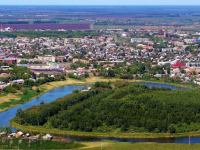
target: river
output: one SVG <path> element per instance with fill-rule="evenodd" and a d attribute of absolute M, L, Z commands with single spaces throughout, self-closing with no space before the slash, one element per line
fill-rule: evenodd
<path fill-rule="evenodd" d="M 64 96 L 72 93 L 74 89 L 81 89 L 85 86 L 66 86 L 62 87 L 56 88 L 52 90 L 45 93 L 39 97 L 37 98 L 35 98 L 28 102 L 24 104 L 20 105 L 17 106 L 9 109 L 8 110 L 1 113 L 0 114 L 0 127 L 4 125 L 7 126 L 9 126 L 9 120 L 15 117 L 18 109 L 27 109 L 35 105 L 41 105 L 39 104 L 43 101 L 45 103 L 49 103 L 59 98 L 64 97 Z M 13 133 L 14 132 L 17 131 L 16 129 L 12 128 Z"/>
<path fill-rule="evenodd" d="M 188 90 L 188 89 L 180 87 L 172 86 L 174 85 L 161 84 L 157 83 L 143 82 L 133 82 L 135 83 L 144 84 L 149 87 L 151 88 L 152 87 L 166 88 L 168 88 L 174 90 L 178 89 L 183 90 L 183 91 Z"/>
<path fill-rule="evenodd" d="M 5 126 L 9 126 L 9 120 L 15 117 L 16 113 L 18 109 L 27 109 L 35 105 L 35 106 L 40 104 L 42 101 L 46 103 L 49 103 L 55 100 L 64 96 L 72 93 L 74 89 L 81 89 L 84 87 L 82 86 L 66 86 L 62 87 L 56 88 L 50 91 L 49 91 L 37 98 L 35 98 L 25 104 L 24 104 L 11 108 L 4 112 L 0 113 L 0 126 L 7 125 Z M 150 139 L 133 139 L 129 138 L 125 139 L 115 138 L 102 138 L 92 137 L 88 138 L 84 137 L 85 138 L 80 137 L 70 136 L 66 136 L 66 138 L 78 141 L 91 141 L 112 140 L 122 142 L 150 142 L 169 143 L 188 143 L 189 141 L 189 137 L 173 138 L 168 138 Z M 184 90 L 188 90 L 184 88 L 178 88 L 174 86 L 165 84 L 139 82 L 139 84 L 144 84 L 150 87 L 158 87 L 169 88 L 173 90 L 179 89 Z M 190 140 L 191 143 L 200 143 L 200 137 L 191 137 Z M 12 128 L 12 131 L 14 132 L 18 131 L 14 128 Z"/>

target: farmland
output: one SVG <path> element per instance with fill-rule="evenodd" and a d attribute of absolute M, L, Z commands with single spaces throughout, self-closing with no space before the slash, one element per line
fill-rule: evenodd
<path fill-rule="evenodd" d="M 153 6 L 144 6 L 146 7 L 138 6 L 90 6 L 86 7 L 80 6 L 25 6 L 27 7 L 19 6 L 18 7 L 12 6 L 0 6 L 0 24 L 3 24 L 3 27 L 10 27 L 18 30 L 23 29 L 49 29 L 53 30 L 58 29 L 91 29 L 109 29 L 113 27 L 117 29 L 134 28 L 161 28 L 170 28 L 177 27 L 183 29 L 194 28 L 199 27 L 199 15 L 200 11 L 199 6 L 191 6 L 186 8 L 185 6 L 167 6 L 165 7 L 161 6 L 157 7 Z"/>
<path fill-rule="evenodd" d="M 49 29 L 53 30 L 60 29 L 68 29 L 72 30 L 73 28 L 73 30 L 80 29 L 90 29 L 90 24 L 4 24 L 3 27 L 6 28 L 8 27 L 19 30 L 22 29 Z"/>

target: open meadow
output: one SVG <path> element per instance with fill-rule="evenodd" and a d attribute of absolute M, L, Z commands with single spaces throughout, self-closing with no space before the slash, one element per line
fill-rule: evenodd
<path fill-rule="evenodd" d="M 105 141 L 101 142 L 83 142 L 81 143 L 87 146 L 85 147 L 83 147 L 79 149 L 88 150 L 199 150 L 200 148 L 200 144 L 190 144 L 192 145 L 187 144 L 183 144 L 165 143 L 144 143 L 146 142 L 138 143 L 123 143 L 111 141 Z"/>

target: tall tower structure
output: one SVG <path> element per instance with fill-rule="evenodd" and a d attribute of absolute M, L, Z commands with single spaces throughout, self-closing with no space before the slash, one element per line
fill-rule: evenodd
<path fill-rule="evenodd" d="M 1 31 L 3 31 L 3 24 L 1 24 Z"/>
<path fill-rule="evenodd" d="M 166 31 L 164 31 L 164 35 L 162 36 L 167 37 L 167 35 Z"/>

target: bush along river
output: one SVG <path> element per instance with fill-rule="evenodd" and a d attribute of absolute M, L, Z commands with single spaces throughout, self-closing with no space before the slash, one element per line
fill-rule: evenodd
<path fill-rule="evenodd" d="M 59 98 L 64 97 L 64 96 L 72 93 L 74 89 L 81 89 L 85 86 L 65 86 L 63 87 L 56 88 L 53 90 L 49 91 L 37 98 L 35 98 L 25 104 L 24 104 L 11 108 L 8 110 L 4 112 L 0 113 L 0 126 L 7 125 L 5 126 L 9 126 L 9 120 L 15 117 L 16 114 L 18 109 L 27 109 L 33 106 L 40 105 L 41 102 L 48 103 L 49 103 Z M 134 142 L 132 143 L 139 142 L 150 142 L 169 143 L 189 143 L 190 140 L 190 143 L 200 143 L 200 137 L 191 137 L 189 140 L 189 137 L 173 138 L 168 138 L 148 139 L 140 139 L 122 138 L 124 139 L 116 138 L 107 138 L 101 137 L 103 138 L 95 137 L 84 137 L 70 136 L 66 135 L 66 138 L 77 141 L 90 141 L 92 142 L 97 141 L 108 140 L 112 140 L 120 142 Z M 178 89 L 183 90 L 188 90 L 184 88 L 179 88 L 175 86 L 165 84 L 153 83 L 139 82 L 139 84 L 145 84 L 146 86 L 153 87 L 168 88 L 174 90 Z M 16 133 L 17 129 L 13 128 L 11 128 L 14 133 L 15 131 Z"/>

